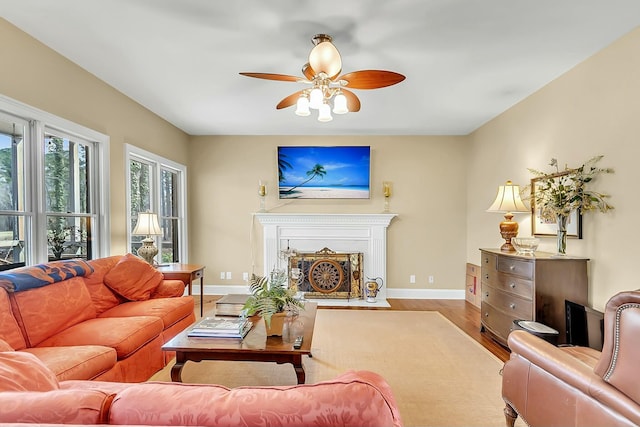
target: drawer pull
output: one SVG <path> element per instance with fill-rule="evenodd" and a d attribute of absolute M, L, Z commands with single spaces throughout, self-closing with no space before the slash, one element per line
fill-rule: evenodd
<path fill-rule="evenodd" d="M 515 309 L 516 308 L 516 304 L 515 303 L 512 303 L 508 306 L 512 309 Z"/>
<path fill-rule="evenodd" d="M 487 312 L 486 311 L 484 316 L 486 317 L 489 317 L 489 313 Z"/>
<path fill-rule="evenodd" d="M 489 296 L 489 292 L 485 292 L 484 296 L 485 294 L 485 298 L 488 298 Z"/>
<path fill-rule="evenodd" d="M 486 280 L 489 280 L 489 274 L 487 274 L 489 273 L 485 274 L 485 276 L 484 276 Z"/>
<path fill-rule="evenodd" d="M 516 285 L 514 282 L 511 282 L 510 285 L 511 288 L 514 289 L 515 289 Z"/>
<path fill-rule="evenodd" d="M 511 271 L 515 270 L 515 265 L 510 265 L 509 268 Z"/>
<path fill-rule="evenodd" d="M 486 265 L 487 263 L 488 265 L 489 261 L 488 256 L 487 258 L 486 256 L 484 260 Z"/>

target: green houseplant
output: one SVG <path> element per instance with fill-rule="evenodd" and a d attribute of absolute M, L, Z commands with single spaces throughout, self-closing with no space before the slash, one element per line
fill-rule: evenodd
<path fill-rule="evenodd" d="M 259 276 L 252 274 L 250 281 L 250 290 L 251 294 L 248 298 L 243 308 L 249 316 L 256 314 L 260 315 L 265 321 L 268 330 L 271 328 L 272 317 L 278 313 L 283 313 L 287 310 L 296 311 L 300 308 L 304 308 L 304 304 L 296 296 L 296 290 L 288 287 L 287 283 L 288 277 L 287 273 L 282 270 L 274 270 L 267 276 Z M 271 333 L 274 335 L 281 335 L 281 330 L 280 333 Z"/>

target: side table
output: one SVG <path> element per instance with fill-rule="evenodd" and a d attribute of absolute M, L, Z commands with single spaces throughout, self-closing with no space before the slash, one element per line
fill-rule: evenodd
<path fill-rule="evenodd" d="M 204 303 L 203 299 L 204 291 L 203 293 L 204 285 L 204 266 L 193 264 L 170 263 L 168 264 L 162 264 L 157 266 L 157 270 L 163 273 L 165 279 L 172 280 L 181 280 L 187 286 L 189 295 L 192 295 L 192 282 L 200 278 L 200 310 L 201 318 L 203 315 L 203 309 Z"/>

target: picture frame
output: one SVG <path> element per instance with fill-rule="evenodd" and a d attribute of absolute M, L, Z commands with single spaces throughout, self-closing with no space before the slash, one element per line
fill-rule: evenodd
<path fill-rule="evenodd" d="M 370 162 L 371 150 L 370 146 L 279 146 L 277 151 L 278 165 L 278 187 L 279 199 L 370 199 Z"/>
<path fill-rule="evenodd" d="M 551 175 L 538 177 L 531 179 L 531 225 L 532 235 L 537 236 L 556 236 L 558 231 L 557 221 L 546 221 L 540 214 L 540 209 L 536 208 L 535 203 L 536 198 L 535 195 L 540 185 L 541 180 L 550 178 L 554 179 L 558 179 L 563 176 L 567 175 L 572 171 L 566 171 Z M 569 216 L 567 227 L 567 237 L 582 239 L 582 216 L 578 210 L 573 210 Z"/>

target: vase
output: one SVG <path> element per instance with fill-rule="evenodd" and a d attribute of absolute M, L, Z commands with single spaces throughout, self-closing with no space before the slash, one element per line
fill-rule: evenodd
<path fill-rule="evenodd" d="M 270 325 L 267 324 L 265 319 L 266 333 L 267 336 L 282 336 L 283 328 L 285 320 L 287 313 L 285 312 L 279 312 L 272 315 L 270 321 Z"/>
<path fill-rule="evenodd" d="M 557 253 L 560 255 L 566 255 L 566 250 L 567 230 L 568 216 L 566 215 L 557 215 L 557 228 L 558 226 L 557 235 Z"/>

